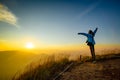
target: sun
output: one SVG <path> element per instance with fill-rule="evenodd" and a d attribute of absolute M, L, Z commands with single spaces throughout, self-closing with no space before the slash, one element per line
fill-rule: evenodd
<path fill-rule="evenodd" d="M 34 48 L 34 44 L 31 42 L 27 42 L 25 46 L 25 47 L 29 49 L 33 49 Z"/>

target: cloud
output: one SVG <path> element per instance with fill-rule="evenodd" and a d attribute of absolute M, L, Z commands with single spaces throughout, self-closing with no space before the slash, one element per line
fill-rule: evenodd
<path fill-rule="evenodd" d="M 13 25 L 18 28 L 17 21 L 17 17 L 4 5 L 0 4 L 0 21 L 2 21 L 10 24 Z"/>
<path fill-rule="evenodd" d="M 96 8 L 100 3 L 100 1 L 97 2 L 92 4 L 93 5 L 88 6 L 88 8 L 84 10 L 84 11 L 79 14 L 79 18 L 83 17 L 84 16 Z"/>

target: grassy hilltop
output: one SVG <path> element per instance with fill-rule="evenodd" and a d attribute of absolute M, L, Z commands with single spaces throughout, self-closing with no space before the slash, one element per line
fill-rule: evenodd
<path fill-rule="evenodd" d="M 14 80 L 54 80 L 56 77 L 57 76 L 67 67 L 72 63 L 74 64 L 70 67 L 70 69 L 75 68 L 73 67 L 77 65 L 76 64 L 78 65 L 82 63 L 89 62 L 91 62 L 91 57 L 89 56 L 76 56 L 78 57 L 74 60 L 71 60 L 70 57 L 69 53 L 68 55 L 60 54 L 56 55 L 52 54 L 54 55 L 45 55 L 40 58 L 37 62 L 33 62 L 29 65 L 20 73 L 15 74 L 13 78 L 11 79 Z M 113 51 L 107 54 L 101 55 L 97 55 L 96 57 L 98 62 L 100 61 L 111 60 L 116 58 L 120 59 L 120 54 L 119 52 L 115 52 Z"/>

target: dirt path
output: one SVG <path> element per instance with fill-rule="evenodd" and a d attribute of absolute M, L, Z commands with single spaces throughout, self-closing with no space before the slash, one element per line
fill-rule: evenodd
<path fill-rule="evenodd" d="M 86 62 L 82 64 L 79 64 L 75 66 L 70 70 L 66 72 L 63 74 L 62 75 L 60 79 L 61 80 L 120 80 L 120 59 L 113 59 L 111 60 L 99 61 L 94 64 L 90 62 Z"/>

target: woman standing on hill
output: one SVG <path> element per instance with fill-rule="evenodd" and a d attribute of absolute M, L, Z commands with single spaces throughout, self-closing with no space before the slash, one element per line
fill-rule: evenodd
<path fill-rule="evenodd" d="M 97 27 L 94 31 L 90 30 L 89 29 L 88 33 L 78 33 L 78 35 L 83 35 L 87 37 L 87 41 L 86 42 L 87 44 L 90 48 L 91 53 L 92 57 L 92 61 L 95 61 L 95 51 L 94 47 L 95 43 L 94 37 L 98 29 Z"/>

